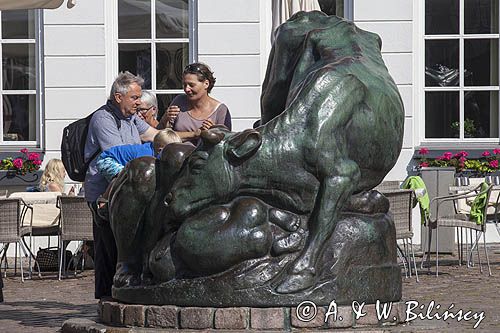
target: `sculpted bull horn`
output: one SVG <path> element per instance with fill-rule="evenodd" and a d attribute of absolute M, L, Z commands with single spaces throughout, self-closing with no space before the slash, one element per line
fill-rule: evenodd
<path fill-rule="evenodd" d="M 200 137 L 205 145 L 215 145 L 219 143 L 225 136 L 224 132 L 216 130 L 211 129 L 209 130 L 205 130 L 201 131 Z"/>

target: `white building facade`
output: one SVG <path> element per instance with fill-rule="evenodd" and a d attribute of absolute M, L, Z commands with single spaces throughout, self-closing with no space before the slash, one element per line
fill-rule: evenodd
<path fill-rule="evenodd" d="M 64 6 L 54 10 L 36 10 L 13 12 L 1 12 L 2 25 L 0 31 L 2 64 L 0 93 L 3 101 L 0 107 L 0 149 L 3 155 L 25 147 L 45 153 L 44 162 L 60 156 L 60 141 L 63 128 L 72 121 L 85 116 L 105 103 L 112 83 L 119 70 L 129 70 L 146 78 L 146 88 L 155 91 L 163 109 L 175 95 L 182 92 L 179 74 L 187 63 L 199 60 L 210 65 L 218 81 L 211 95 L 227 104 L 233 117 L 233 131 L 248 128 L 260 117 L 260 94 L 271 46 L 272 18 L 272 0 L 78 0 L 75 8 L 69 9 Z M 499 1 L 494 0 L 346 0 L 337 2 L 343 9 L 342 14 L 362 28 L 379 34 L 383 42 L 382 51 L 385 62 L 401 93 L 405 108 L 405 127 L 403 147 L 399 160 L 386 179 L 404 179 L 411 168 L 416 149 L 426 146 L 432 150 L 489 149 L 499 147 Z M 489 234 L 487 241 L 497 241 L 495 234 Z M 419 224 L 418 214 L 414 219 L 415 227 Z"/>

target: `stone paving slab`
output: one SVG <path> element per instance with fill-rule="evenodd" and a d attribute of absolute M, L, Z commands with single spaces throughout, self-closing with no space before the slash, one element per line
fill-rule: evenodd
<path fill-rule="evenodd" d="M 4 281 L 4 303 L 0 303 L 0 332 L 58 332 L 68 319 L 66 332 L 174 332 L 176 328 L 163 330 L 140 328 L 110 327 L 97 323 L 97 302 L 93 297 L 93 286 L 94 282 L 93 271 L 86 271 L 78 276 L 58 281 L 54 274 L 21 282 L 20 276 L 12 277 L 12 270 L 8 270 L 8 276 Z M 440 257 L 440 276 L 427 275 L 425 269 L 420 271 L 420 283 L 415 282 L 415 278 L 403 278 L 403 301 L 416 301 L 425 308 L 420 312 L 424 316 L 432 300 L 435 304 L 429 315 L 436 317 L 436 313 L 441 315 L 453 304 L 452 313 L 462 309 L 464 313 L 470 310 L 474 313 L 484 312 L 484 318 L 478 327 L 481 332 L 500 332 L 500 245 L 489 250 L 493 276 L 489 277 L 485 272 L 480 273 L 478 267 L 469 268 L 457 265 L 457 261 L 450 256 Z M 350 330 L 358 332 L 368 331 L 373 332 L 457 332 L 472 331 L 476 319 L 457 321 L 456 319 L 440 320 L 416 319 L 404 325 L 370 328 L 361 328 Z M 407 306 L 404 304 L 400 312 L 404 314 Z M 85 326 L 94 328 L 91 330 L 83 330 Z M 350 331 L 344 328 L 334 332 Z M 436 305 L 440 303 L 440 309 L 436 310 Z"/>

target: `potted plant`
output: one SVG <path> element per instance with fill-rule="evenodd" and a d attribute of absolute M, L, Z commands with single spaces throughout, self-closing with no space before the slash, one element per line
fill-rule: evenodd
<path fill-rule="evenodd" d="M 38 181 L 38 176 L 36 173 L 40 168 L 42 161 L 38 153 L 30 152 L 25 148 L 20 150 L 21 155 L 13 157 L 8 157 L 0 160 L 0 183 L 4 180 L 8 180 L 17 179 L 21 180 L 27 183 L 32 183 Z M 24 177 L 28 175 L 32 177 Z M 5 183 L 4 185 L 11 185 Z M 8 182 L 12 184 L 12 181 Z"/>

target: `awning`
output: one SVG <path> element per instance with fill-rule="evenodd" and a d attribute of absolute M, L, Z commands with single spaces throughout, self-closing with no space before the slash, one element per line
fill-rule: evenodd
<path fill-rule="evenodd" d="M 63 4 L 65 0 L 0 0 L 0 11 L 7 10 L 35 9 L 55 9 L 59 7 Z M 72 8 L 76 4 L 76 0 L 67 0 L 67 7 Z"/>
<path fill-rule="evenodd" d="M 311 11 L 316 10 L 321 11 L 320 4 L 319 6 L 318 0 L 273 0 L 272 5 L 272 31 L 271 40 L 274 41 L 274 32 L 276 28 L 290 18 L 294 14 L 299 11 Z"/>

